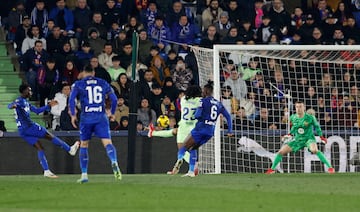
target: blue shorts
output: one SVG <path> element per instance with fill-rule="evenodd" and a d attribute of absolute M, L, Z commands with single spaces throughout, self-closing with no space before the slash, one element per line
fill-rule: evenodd
<path fill-rule="evenodd" d="M 86 141 L 91 139 L 93 133 L 98 137 L 100 138 L 111 139 L 111 137 L 109 125 L 109 120 L 107 119 L 102 119 L 95 123 L 80 123 L 80 140 L 82 141 Z"/>
<path fill-rule="evenodd" d="M 43 127 L 36 123 L 25 129 L 19 129 L 19 133 L 22 138 L 29 144 L 33 146 L 39 139 L 40 138 L 44 138 L 47 132 L 47 130 Z"/>
<path fill-rule="evenodd" d="M 204 144 L 210 139 L 214 136 L 212 135 L 210 135 L 208 131 L 208 130 L 194 128 L 191 132 L 191 134 L 194 139 L 196 145 L 199 146 L 203 145 Z"/>

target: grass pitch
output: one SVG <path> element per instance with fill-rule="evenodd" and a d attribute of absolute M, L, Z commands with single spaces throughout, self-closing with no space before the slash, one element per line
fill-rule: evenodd
<path fill-rule="evenodd" d="M 123 181 L 115 182 L 112 175 L 89 175 L 89 184 L 77 184 L 76 179 L 81 175 L 62 175 L 57 179 L 46 179 L 41 176 L 0 176 L 0 211 L 98 211 L 102 212 L 111 211 L 252 211 L 360 211 L 360 175 L 356 173 L 337 174 L 331 175 L 325 174 L 277 174 L 268 176 L 264 174 L 239 174 L 201 175 L 195 178 L 183 178 L 179 176 L 156 175 L 152 174 L 146 175 L 123 175 Z"/>

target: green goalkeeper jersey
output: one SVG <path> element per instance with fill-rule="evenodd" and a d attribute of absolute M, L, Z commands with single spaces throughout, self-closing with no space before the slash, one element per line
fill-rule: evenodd
<path fill-rule="evenodd" d="M 315 140 L 314 131 L 314 127 L 318 136 L 322 136 L 322 131 L 318 122 L 316 118 L 312 115 L 305 113 L 303 117 L 301 118 L 296 114 L 291 115 L 290 119 L 291 125 L 291 127 L 290 134 L 294 135 L 296 141 L 301 141 L 305 142 L 311 139 Z"/>
<path fill-rule="evenodd" d="M 182 127 L 188 126 L 192 128 L 194 127 L 197 121 L 197 119 L 195 119 L 195 113 L 196 109 L 200 106 L 200 102 L 201 98 L 199 97 L 186 100 L 185 97 L 182 97 L 180 101 L 181 109 L 181 119 L 179 123 L 179 126 L 184 126 Z"/>

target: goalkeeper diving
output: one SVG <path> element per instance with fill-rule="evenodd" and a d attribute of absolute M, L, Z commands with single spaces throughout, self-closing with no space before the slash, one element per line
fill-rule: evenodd
<path fill-rule="evenodd" d="M 305 112 L 305 106 L 303 102 L 299 101 L 295 103 L 296 113 L 291 115 L 290 119 L 291 129 L 289 134 L 283 137 L 284 144 L 277 153 L 270 169 L 267 170 L 266 174 L 274 174 L 277 166 L 281 161 L 283 156 L 291 152 L 295 153 L 303 148 L 307 147 L 309 152 L 317 155 L 321 162 L 325 164 L 328 169 L 328 173 L 332 174 L 336 172 L 328 160 L 322 152 L 318 150 L 314 133 L 314 127 L 318 136 L 320 136 L 321 141 L 326 144 L 327 140 L 323 135 L 319 124 L 315 116 L 309 114 Z"/>

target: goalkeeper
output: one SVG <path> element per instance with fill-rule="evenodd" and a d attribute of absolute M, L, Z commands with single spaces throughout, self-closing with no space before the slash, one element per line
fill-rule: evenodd
<path fill-rule="evenodd" d="M 191 85 L 193 86 L 189 86 L 185 92 L 185 96 L 181 97 L 180 104 L 181 115 L 181 119 L 179 122 L 179 127 L 174 129 L 154 131 L 154 127 L 151 123 L 149 126 L 149 130 L 148 137 L 156 136 L 159 137 L 171 137 L 175 135 L 178 136 L 176 137 L 178 149 L 182 147 L 185 140 L 189 133 L 195 126 L 197 122 L 194 115 L 196 110 L 200 105 L 201 96 L 202 96 L 202 88 L 196 85 Z M 187 162 L 189 162 L 190 155 L 187 151 L 183 159 Z M 172 171 L 168 171 L 167 174 L 172 175 L 177 174 L 179 170 L 173 169 Z M 194 171 L 196 175 L 198 174 L 197 163 Z"/>
<path fill-rule="evenodd" d="M 303 102 L 299 101 L 295 103 L 296 114 L 291 115 L 290 119 L 291 129 L 289 135 L 284 136 L 284 144 L 276 155 L 271 168 L 267 170 L 266 174 L 271 174 L 275 173 L 275 169 L 281 161 L 283 156 L 291 152 L 296 152 L 306 147 L 307 147 L 310 152 L 317 155 L 321 162 L 325 164 L 328 168 L 328 173 L 332 174 L 332 173 L 336 172 L 330 163 L 326 158 L 322 152 L 318 150 L 315 137 L 313 132 L 313 128 L 315 128 L 317 134 L 326 145 L 327 139 L 322 135 L 322 131 L 318 122 L 314 116 L 307 113 L 305 113 L 305 106 Z"/>

